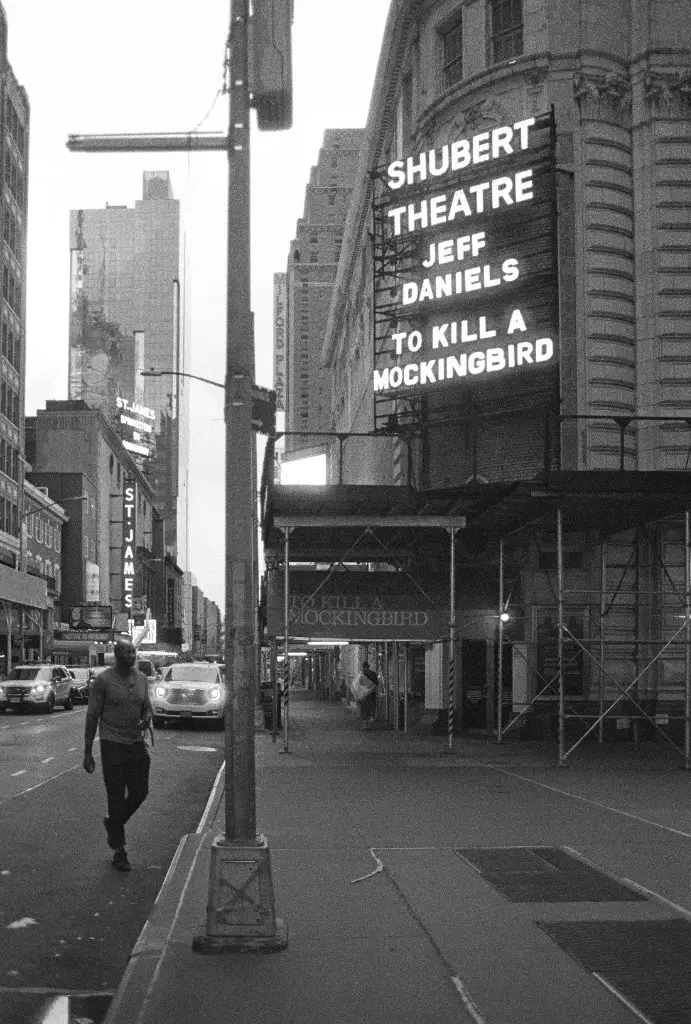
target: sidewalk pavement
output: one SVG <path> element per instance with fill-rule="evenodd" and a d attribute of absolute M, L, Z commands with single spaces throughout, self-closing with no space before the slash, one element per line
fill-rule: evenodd
<path fill-rule="evenodd" d="M 452 1024 L 630 1024 L 636 1019 L 661 1024 L 687 1024 L 691 1017 L 687 956 L 691 931 L 689 860 L 689 773 L 657 746 L 588 745 L 569 769 L 558 769 L 554 744 L 457 737 L 451 752 L 444 737 L 364 730 L 347 708 L 298 693 L 291 697 L 289 748 L 263 731 L 256 734 L 257 828 L 269 841 L 277 915 L 288 924 L 288 948 L 278 953 L 205 954 L 192 951 L 193 938 L 204 933 L 211 843 L 223 829 L 223 772 L 219 776 L 197 833 L 184 837 L 108 1012 L 105 1024 L 219 1024 L 223 1022 L 319 1024 Z M 648 969 L 651 935 L 661 937 L 665 963 Z M 538 873 L 540 890 L 530 889 Z"/>

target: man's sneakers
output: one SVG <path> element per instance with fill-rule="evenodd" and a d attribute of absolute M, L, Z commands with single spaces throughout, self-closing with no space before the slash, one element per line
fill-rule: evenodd
<path fill-rule="evenodd" d="M 115 851 L 112 860 L 112 865 L 117 871 L 128 872 L 131 870 L 131 865 L 128 859 L 126 849 L 123 847 Z"/>

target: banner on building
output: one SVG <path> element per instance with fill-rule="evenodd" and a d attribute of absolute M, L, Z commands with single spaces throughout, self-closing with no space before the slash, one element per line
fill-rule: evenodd
<path fill-rule="evenodd" d="M 375 172 L 374 223 L 375 348 L 373 378 L 375 404 L 418 395 L 479 393 L 487 381 L 514 391 L 552 386 L 558 361 L 556 203 L 553 114 L 549 113 L 494 127 L 396 160 Z"/>
<path fill-rule="evenodd" d="M 448 595 L 432 594 L 419 588 L 406 574 L 381 572 L 340 572 L 292 571 L 289 577 L 289 635 L 296 637 L 373 641 L 378 640 L 435 640 L 448 634 Z M 267 633 L 273 636 L 282 636 L 284 631 L 284 576 L 281 570 L 267 572 Z"/>
<path fill-rule="evenodd" d="M 102 605 L 97 603 L 71 607 L 70 612 L 70 629 L 83 630 L 107 631 L 112 629 L 113 615 L 112 605 Z"/>
<path fill-rule="evenodd" d="M 287 275 L 283 273 L 274 273 L 273 307 L 274 327 L 274 384 L 273 389 L 276 393 L 276 412 L 285 412 L 286 370 L 287 344 L 287 311 L 286 307 L 287 285 Z"/>

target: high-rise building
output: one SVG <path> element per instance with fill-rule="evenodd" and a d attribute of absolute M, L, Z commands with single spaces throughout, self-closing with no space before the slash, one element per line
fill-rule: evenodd
<path fill-rule="evenodd" d="M 30 108 L 26 91 L 18 84 L 7 58 L 7 24 L 4 10 L 0 4 L 0 110 L 2 114 L 2 130 L 0 134 L 0 164 L 2 172 L 2 225 L 3 229 L 0 322 L 2 355 L 0 369 L 0 562 L 19 566 L 24 452 L 25 340 L 25 305 L 27 198 Z"/>
<path fill-rule="evenodd" d="M 105 209 L 71 210 L 70 231 L 71 267 L 70 306 L 69 399 L 82 400 L 101 411 L 114 426 L 153 487 L 156 506 L 165 520 L 165 550 L 185 568 L 188 465 L 188 396 L 185 379 L 169 373 L 185 370 L 184 250 L 179 201 L 174 198 L 168 171 L 144 172 L 142 197 L 133 207 L 106 205 Z M 168 371 L 163 377 L 141 377 L 141 370 Z"/>
<path fill-rule="evenodd" d="M 324 375 L 321 371 L 320 356 L 340 254 L 346 215 L 355 179 L 363 133 L 360 129 L 326 130 L 317 163 L 312 169 L 306 191 L 303 217 L 297 223 L 296 237 L 291 243 L 286 276 L 287 330 L 287 354 L 285 360 L 285 428 L 287 432 L 328 430 L 330 413 Z M 309 449 L 313 452 L 319 449 L 319 438 L 288 437 L 285 446 L 286 452 Z M 277 287 L 283 287 L 280 278 Z"/>

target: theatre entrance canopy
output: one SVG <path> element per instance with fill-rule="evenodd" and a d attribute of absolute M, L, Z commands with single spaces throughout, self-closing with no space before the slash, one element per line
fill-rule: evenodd
<path fill-rule="evenodd" d="M 472 607 L 496 608 L 499 584 L 487 570 L 494 563 L 500 540 L 507 544 L 531 527 L 553 528 L 558 512 L 563 532 L 588 532 L 603 538 L 686 511 L 691 505 L 691 473 L 585 472 L 553 472 L 548 479 L 495 484 L 473 484 L 446 491 L 418 492 L 401 486 L 335 485 L 320 487 L 269 485 L 263 492 L 262 526 L 268 570 L 266 591 L 267 633 L 274 636 L 283 634 L 285 566 L 290 566 L 288 585 L 290 635 L 327 638 L 371 640 L 435 640 L 447 634 L 453 602 L 450 587 L 453 578 L 457 613 Z"/>

